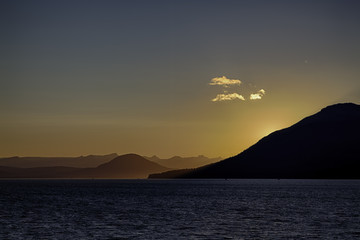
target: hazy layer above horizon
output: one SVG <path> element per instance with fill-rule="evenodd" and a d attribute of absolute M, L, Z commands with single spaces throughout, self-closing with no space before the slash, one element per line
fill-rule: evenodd
<path fill-rule="evenodd" d="M 0 43 L 0 156 L 75 156 L 116 152 L 120 154 L 134 152 L 144 156 L 156 154 L 161 158 L 169 158 L 175 155 L 194 156 L 201 154 L 211 157 L 228 157 L 239 153 L 272 131 L 289 126 L 328 105 L 340 102 L 351 102 L 360 103 L 360 26 L 360 1 L 352 1 L 201 1 L 8 1 L 0 2 L 0 25 L 2 32 Z"/>

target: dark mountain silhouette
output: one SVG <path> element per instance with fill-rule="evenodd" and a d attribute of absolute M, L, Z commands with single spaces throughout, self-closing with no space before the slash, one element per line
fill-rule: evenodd
<path fill-rule="evenodd" d="M 0 166 L 16 167 L 23 168 L 53 167 L 58 166 L 81 168 L 91 168 L 99 166 L 101 164 L 106 163 L 115 158 L 119 156 L 115 153 L 105 155 L 93 155 L 74 157 L 16 157 L 0 158 Z M 221 159 L 220 157 L 216 158 L 208 158 L 202 155 L 195 157 L 183 157 L 175 156 L 171 158 L 165 159 L 161 159 L 156 156 L 148 157 L 143 157 L 151 161 L 159 164 L 166 167 L 175 169 L 190 168 L 194 168 L 220 161 Z"/>
<path fill-rule="evenodd" d="M 103 163 L 108 162 L 118 156 L 116 153 L 105 155 L 92 155 L 76 157 L 20 157 L 0 158 L 0 166 L 16 167 L 25 168 L 48 167 L 60 166 L 84 168 L 95 167 Z"/>
<path fill-rule="evenodd" d="M 165 167 L 164 167 L 154 162 L 148 160 L 141 156 L 134 154 L 127 154 L 118 157 L 107 163 L 102 164 L 96 168 L 90 169 L 84 169 L 78 172 L 77 174 L 83 177 L 100 178 L 146 178 L 150 174 L 165 171 L 170 169 Z"/>
<path fill-rule="evenodd" d="M 177 169 L 196 168 L 202 166 L 220 161 L 221 159 L 220 157 L 214 158 L 209 158 L 205 156 L 201 155 L 200 155 L 196 157 L 185 157 L 175 156 L 171 158 L 165 159 L 161 159 L 156 156 L 148 157 L 144 157 L 147 159 L 154 162 L 158 163 L 163 166 L 170 168 Z"/>
<path fill-rule="evenodd" d="M 360 106 L 352 103 L 344 103 L 326 107 L 319 112 L 302 120 L 291 127 L 274 132 L 263 138 L 257 143 L 238 155 L 210 165 L 204 166 L 183 174 L 180 172 L 174 177 L 187 178 L 304 178 L 321 179 L 325 178 L 332 179 L 360 179 Z M 173 176 L 174 172 L 169 174 L 165 173 L 158 175 L 151 175 L 150 177 L 166 178 L 169 175 Z"/>
<path fill-rule="evenodd" d="M 61 166 L 55 167 L 20 168 L 1 166 L 0 169 L 0 178 L 145 178 L 150 174 L 169 170 L 169 169 L 135 154 L 128 154 L 119 156 L 109 162 L 102 164 L 95 168 L 84 168 L 62 167 Z"/>

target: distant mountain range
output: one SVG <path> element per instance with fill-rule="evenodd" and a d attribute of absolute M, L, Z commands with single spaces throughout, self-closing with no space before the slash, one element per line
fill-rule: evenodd
<path fill-rule="evenodd" d="M 25 168 L 48 167 L 54 167 L 61 166 L 65 167 L 86 168 L 93 168 L 110 161 L 119 156 L 117 153 L 113 153 L 106 155 L 92 155 L 76 157 L 18 157 L 0 158 L 0 166 L 15 167 Z M 185 157 L 175 156 L 170 158 L 164 159 L 159 158 L 155 155 L 151 157 L 143 157 L 153 162 L 155 162 L 165 167 L 173 169 L 194 168 L 220 161 L 221 159 L 220 157 L 216 158 L 209 158 L 202 155 L 195 157 Z"/>
<path fill-rule="evenodd" d="M 169 170 L 169 168 L 164 167 L 154 162 L 148 160 L 141 156 L 134 154 L 128 154 L 116 157 L 110 161 L 102 164 L 96 167 L 88 168 L 81 168 L 57 166 L 49 167 L 44 167 L 24 168 L 1 166 L 0 169 L 0 178 L 146 178 L 150 173 L 163 172 Z"/>
<path fill-rule="evenodd" d="M 153 178 L 276 178 L 293 178 L 330 179 L 360 179 L 360 106 L 352 103 L 344 103 L 326 107 L 319 112 L 302 120 L 290 127 L 272 133 L 238 155 L 213 164 L 194 169 L 180 170 L 172 171 L 159 174 L 153 174 L 148 177 Z"/>

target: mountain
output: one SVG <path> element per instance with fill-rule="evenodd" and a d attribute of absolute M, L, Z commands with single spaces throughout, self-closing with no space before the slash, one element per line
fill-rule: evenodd
<path fill-rule="evenodd" d="M 146 178 L 149 174 L 153 173 L 162 172 L 170 169 L 148 160 L 141 156 L 134 154 L 127 154 L 117 157 L 109 162 L 100 165 L 96 168 L 90 169 L 84 169 L 83 172 L 77 173 L 81 176 L 93 178 Z"/>
<path fill-rule="evenodd" d="M 209 164 L 217 162 L 223 159 L 219 158 L 221 157 L 213 158 L 209 158 L 205 156 L 201 155 L 200 155 L 196 157 L 185 157 L 175 156 L 171 158 L 165 159 L 161 159 L 156 156 L 148 157 L 144 157 L 149 160 L 157 163 L 163 166 L 170 168 L 178 169 L 191 168 L 195 168 Z"/>
<path fill-rule="evenodd" d="M 116 153 L 105 155 L 92 155 L 76 157 L 20 157 L 0 158 L 0 166 L 16 167 L 23 168 L 49 167 L 59 166 L 84 168 L 89 167 L 95 167 L 101 164 L 109 161 L 113 159 L 118 156 Z"/>
<path fill-rule="evenodd" d="M 360 106 L 352 103 L 344 103 L 326 107 L 319 112 L 302 120 L 290 127 L 272 133 L 238 155 L 219 162 L 198 168 L 183 174 L 179 172 L 175 177 L 186 178 L 293 178 L 330 179 L 360 179 Z M 160 178 L 167 177 L 166 173 L 158 175 L 152 175 L 149 177 Z M 173 171 L 170 175 L 174 175 Z"/>
<path fill-rule="evenodd" d="M 0 158 L 0 166 L 24 168 L 52 167 L 62 166 L 66 167 L 85 168 L 93 168 L 98 166 L 101 164 L 106 163 L 119 156 L 115 153 L 105 155 L 93 155 L 74 157 L 17 157 Z M 216 158 L 208 158 L 202 155 L 195 157 L 183 157 L 175 156 L 171 158 L 165 159 L 161 159 L 156 156 L 148 157 L 143 157 L 151 161 L 159 164 L 166 167 L 175 169 L 190 168 L 194 168 L 220 161 L 221 159 L 220 157 Z"/>
<path fill-rule="evenodd" d="M 60 166 L 56 167 L 45 167 L 25 168 L 21 168 L 2 166 L 0 168 L 0 178 L 145 178 L 150 174 L 169 170 L 169 169 L 135 154 L 128 154 L 119 156 L 108 162 L 100 165 L 94 168 L 84 168 L 64 167 Z"/>

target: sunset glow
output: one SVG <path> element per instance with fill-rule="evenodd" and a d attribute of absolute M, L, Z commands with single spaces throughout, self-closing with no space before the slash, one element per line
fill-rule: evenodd
<path fill-rule="evenodd" d="M 159 240 L 186 239 L 360 239 L 360 146 L 360 0 L 77 0 L 0 0 L 0 239 L 154 239 Z"/>
<path fill-rule="evenodd" d="M 77 156 L 90 154 L 127 153 L 131 152 L 147 156 L 157 155 L 163 157 L 205 155 L 209 157 L 229 157 L 242 151 L 272 131 L 292 124 L 328 105 L 340 102 L 360 102 L 359 33 L 359 4 L 354 1 L 144 1 L 2 1 L 1 6 L 1 28 L 3 33 L 0 42 L 1 51 L 0 106 L 0 156 Z"/>

